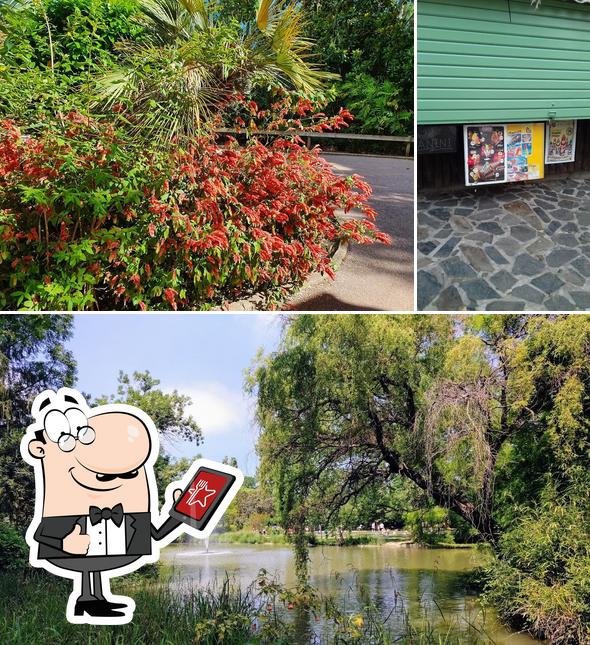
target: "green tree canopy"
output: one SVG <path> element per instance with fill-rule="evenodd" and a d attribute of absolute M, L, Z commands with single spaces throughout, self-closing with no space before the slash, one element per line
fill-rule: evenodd
<path fill-rule="evenodd" d="M 30 408 L 34 397 L 43 390 L 75 386 L 76 363 L 72 353 L 64 346 L 73 333 L 73 318 L 66 315 L 0 316 L 0 432 L 0 517 L 23 530 L 30 522 L 33 510 L 30 501 L 34 496 L 33 470 L 21 459 L 20 442 L 30 421 Z M 202 433 L 196 422 L 186 411 L 191 399 L 176 392 L 167 393 L 158 388 L 159 381 L 146 372 L 135 372 L 132 378 L 121 372 L 117 394 L 98 398 L 94 403 L 123 402 L 139 407 L 150 416 L 161 435 L 170 440 L 179 439 L 192 441 L 196 446 L 202 442 Z M 173 460 L 161 450 L 155 469 L 162 501 L 166 485 L 184 474 L 190 464 L 187 459 Z"/>
<path fill-rule="evenodd" d="M 0 491 L 0 516 L 8 519 L 19 527 L 25 527 L 30 521 L 33 511 L 30 501 L 35 496 L 31 469 L 22 459 L 20 453 L 20 442 L 26 427 L 30 422 L 30 407 L 35 396 L 45 389 L 56 389 L 60 387 L 73 385 L 76 373 L 75 361 L 70 351 L 65 348 L 65 343 L 72 336 L 72 317 L 53 315 L 34 316 L 18 315 L 5 315 L 0 317 Z"/>
<path fill-rule="evenodd" d="M 514 519 L 514 504 L 533 504 L 547 489 L 548 480 L 557 491 L 587 480 L 589 391 L 588 356 L 590 325 L 588 316 L 476 316 L 452 317 L 383 315 L 377 316 L 296 316 L 289 321 L 279 350 L 260 359 L 251 372 L 249 385 L 256 393 L 260 436 L 261 476 L 274 490 L 285 523 L 317 498 L 331 514 L 369 487 L 399 475 L 411 481 L 436 503 L 457 513 L 479 532 L 481 539 L 496 542 L 499 533 Z"/>
<path fill-rule="evenodd" d="M 202 441 L 202 432 L 195 420 L 186 413 L 186 409 L 192 402 L 189 396 L 179 394 L 177 390 L 167 393 L 158 388 L 160 380 L 153 378 L 149 371 L 141 372 L 135 371 L 131 377 L 123 372 L 119 372 L 117 393 L 109 396 L 103 395 L 96 400 L 96 404 L 113 403 L 124 403 L 138 407 L 146 413 L 153 421 L 161 436 L 171 439 L 181 439 L 194 442 L 198 446 Z"/>

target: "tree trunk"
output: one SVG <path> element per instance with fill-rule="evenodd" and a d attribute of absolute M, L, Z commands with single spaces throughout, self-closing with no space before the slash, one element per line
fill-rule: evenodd
<path fill-rule="evenodd" d="M 368 413 L 373 425 L 377 445 L 383 458 L 388 465 L 392 475 L 398 474 L 408 478 L 417 486 L 431 497 L 438 505 L 456 512 L 472 526 L 476 529 L 481 541 L 495 543 L 497 536 L 491 513 L 491 501 L 486 494 L 484 499 L 486 500 L 482 508 L 478 508 L 472 503 L 458 495 L 449 493 L 438 477 L 427 480 L 422 474 L 406 465 L 399 454 L 393 451 L 386 445 L 383 425 L 377 413 L 369 402 Z"/>

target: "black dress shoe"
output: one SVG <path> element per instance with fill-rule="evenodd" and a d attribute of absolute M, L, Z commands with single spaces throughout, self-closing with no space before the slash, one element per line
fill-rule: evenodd
<path fill-rule="evenodd" d="M 101 598 L 103 599 L 96 599 L 98 600 L 96 601 L 101 603 L 106 607 L 112 610 L 128 608 L 128 604 L 124 603 L 115 603 L 105 600 L 107 599 Z"/>
<path fill-rule="evenodd" d="M 81 616 L 85 613 L 94 617 L 120 617 L 125 615 L 121 612 L 115 611 L 106 600 L 92 600 L 86 601 L 78 600 L 76 603 L 74 612 L 75 616 Z"/>

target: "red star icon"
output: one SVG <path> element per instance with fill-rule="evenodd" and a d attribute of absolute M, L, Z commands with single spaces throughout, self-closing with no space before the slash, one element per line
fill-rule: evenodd
<path fill-rule="evenodd" d="M 216 489 L 209 489 L 207 481 L 199 480 L 194 488 L 189 489 L 190 496 L 186 503 L 191 506 L 198 504 L 205 509 L 208 504 L 208 499 L 216 493 Z"/>

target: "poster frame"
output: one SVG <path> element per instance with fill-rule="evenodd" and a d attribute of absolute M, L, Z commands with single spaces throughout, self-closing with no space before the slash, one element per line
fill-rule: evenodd
<path fill-rule="evenodd" d="M 464 124 L 463 129 L 464 155 L 465 187 L 472 187 L 508 183 L 507 178 L 506 142 L 506 123 L 498 124 L 489 124 Z M 501 125 L 504 131 L 504 148 L 505 152 L 504 157 L 504 180 L 485 181 L 474 183 L 469 183 L 469 177 L 468 154 L 469 150 L 467 134 L 467 128 L 475 128 L 488 127 L 491 125 Z"/>
<path fill-rule="evenodd" d="M 545 164 L 544 160 L 546 149 L 546 133 L 545 122 L 541 121 L 521 121 L 515 122 L 505 123 L 505 139 L 506 143 L 505 150 L 505 156 L 507 164 L 506 174 L 507 182 L 513 184 L 534 181 L 542 181 L 545 177 Z M 538 177 L 527 177 L 527 179 L 510 179 L 508 169 L 508 140 L 509 136 L 507 133 L 509 127 L 520 127 L 529 125 L 534 130 L 536 126 L 541 126 L 539 134 L 543 136 L 543 149 L 541 165 L 541 172 L 542 176 Z"/>
<path fill-rule="evenodd" d="M 572 158 L 568 160 L 548 161 L 550 133 L 549 132 L 551 126 L 551 122 L 546 122 L 545 127 L 545 165 L 554 165 L 564 163 L 571 163 L 575 162 L 576 154 L 577 132 L 577 127 L 578 119 L 562 119 L 558 120 L 555 120 L 555 123 L 567 121 L 573 121 L 573 127 Z"/>

